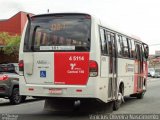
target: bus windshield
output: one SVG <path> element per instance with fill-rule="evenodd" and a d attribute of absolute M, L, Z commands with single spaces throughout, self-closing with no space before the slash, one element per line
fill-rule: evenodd
<path fill-rule="evenodd" d="M 53 15 L 50 15 L 46 16 L 36 16 L 31 18 L 31 21 L 27 28 L 26 33 L 24 45 L 24 51 L 28 51 L 32 50 L 36 52 L 37 51 L 89 51 L 90 49 L 90 42 L 91 22 L 90 17 L 86 17 L 86 15 L 58 15 L 60 16 Z"/>

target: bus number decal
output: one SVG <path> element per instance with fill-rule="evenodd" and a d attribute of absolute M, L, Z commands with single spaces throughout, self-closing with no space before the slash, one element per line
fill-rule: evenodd
<path fill-rule="evenodd" d="M 69 59 L 69 61 L 84 61 L 84 56 L 70 56 Z"/>

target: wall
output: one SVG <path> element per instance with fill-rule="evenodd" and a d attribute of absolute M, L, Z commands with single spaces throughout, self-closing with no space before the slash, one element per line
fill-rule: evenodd
<path fill-rule="evenodd" d="M 27 20 L 27 15 L 28 13 L 24 12 L 20 11 L 22 12 L 19 12 L 10 18 L 6 20 L 0 20 L 0 32 L 7 32 L 11 35 L 21 35 L 23 31 L 25 24 Z M 0 63 L 7 62 L 18 62 L 18 56 L 7 55 L 3 54 L 3 53 L 0 49 Z M 4 44 L 4 40 L 0 40 L 0 46 L 3 46 Z M 30 16 L 31 16 L 34 14 L 30 14 L 29 12 Z"/>
<path fill-rule="evenodd" d="M 7 32 L 11 35 L 17 35 L 15 34 L 20 35 L 21 33 L 21 13 L 18 13 L 9 19 L 4 21 L 0 21 L 0 32 Z"/>

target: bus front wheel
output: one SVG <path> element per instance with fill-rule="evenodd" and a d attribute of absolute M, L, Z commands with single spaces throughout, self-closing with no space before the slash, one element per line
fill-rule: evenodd
<path fill-rule="evenodd" d="M 136 97 L 138 98 L 136 99 L 143 99 L 145 92 L 141 92 L 143 93 L 138 93 Z"/>

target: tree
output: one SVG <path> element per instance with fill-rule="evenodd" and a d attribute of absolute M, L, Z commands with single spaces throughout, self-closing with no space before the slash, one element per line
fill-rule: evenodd
<path fill-rule="evenodd" d="M 21 37 L 18 35 L 12 36 L 7 33 L 3 32 L 4 33 L 0 33 L 0 39 L 4 41 L 4 46 L 6 47 L 3 48 L 4 54 L 13 55 L 17 56 L 18 55 L 20 42 Z"/>

